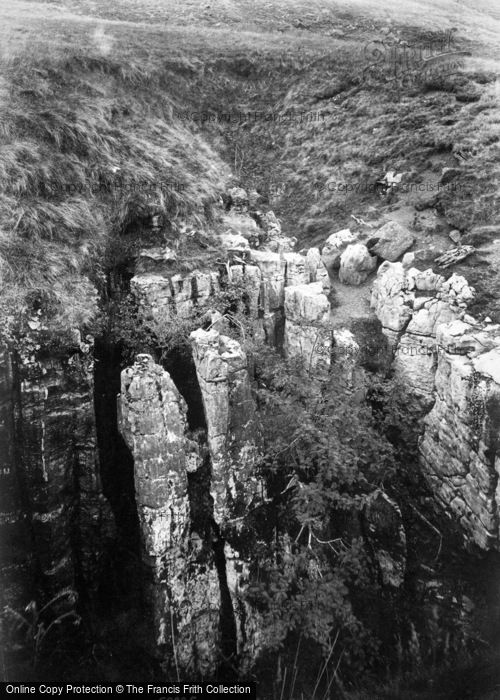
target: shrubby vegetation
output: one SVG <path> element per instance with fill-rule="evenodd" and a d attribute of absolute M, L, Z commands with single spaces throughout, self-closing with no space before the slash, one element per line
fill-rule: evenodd
<path fill-rule="evenodd" d="M 363 541 L 362 516 L 367 499 L 376 489 L 383 489 L 396 470 L 394 448 L 379 431 L 371 409 L 364 399 L 363 387 L 348 384 L 340 367 L 315 371 L 313 375 L 301 361 L 286 362 L 269 349 L 265 353 L 261 350 L 257 367 L 258 397 L 266 444 L 265 471 L 272 500 L 273 537 L 259 554 L 254 573 L 256 581 L 250 592 L 251 599 L 260 608 L 271 633 L 272 644 L 286 656 L 292 640 L 302 639 L 304 644 L 316 646 L 320 656 L 345 677 L 374 668 L 378 662 L 380 642 L 376 631 L 369 623 L 369 607 L 380 593 L 375 566 Z"/>

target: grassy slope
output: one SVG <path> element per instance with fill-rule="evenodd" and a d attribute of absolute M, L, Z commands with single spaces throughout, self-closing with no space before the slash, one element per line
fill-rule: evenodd
<path fill-rule="evenodd" d="M 17 300 L 28 289 L 30 302 L 42 295 L 62 302 L 64 324 L 79 322 L 91 306 L 92 290 L 78 281 L 85 273 L 96 279 L 109 238 L 155 211 L 164 212 L 166 239 L 174 223 L 197 216 L 197 225 L 203 225 L 204 202 L 214 201 L 229 177 L 224 160 L 233 168 L 233 182 L 275 191 L 268 197 L 289 232 L 308 244 L 320 241 L 333 230 L 352 223 L 351 213 L 376 222 L 392 215 L 390 209 L 411 209 L 416 195 L 402 195 L 390 208 L 371 193 L 333 193 L 324 187 L 326 182 L 371 183 L 389 168 L 411 172 L 411 182 L 435 180 L 441 167 L 460 163 L 452 154 L 465 149 L 471 156 L 462 166 L 460 193 L 442 193 L 437 204 L 438 224 L 420 243 L 448 248 L 447 231 L 456 227 L 468 234 L 476 225 L 498 224 L 498 87 L 494 46 L 495 26 L 500 26 L 492 3 L 422 2 L 391 3 L 345 2 L 189 2 L 122 0 L 116 3 L 65 0 L 54 3 L 21 2 L 0 8 L 3 30 L 0 172 L 3 194 L 0 206 L 0 253 L 4 262 L 3 272 Z M 379 75 L 366 75 L 366 45 L 374 39 L 423 43 L 457 27 L 455 44 L 472 52 L 464 75 L 435 83 L 396 87 Z M 173 110 L 281 113 L 291 110 L 321 112 L 321 122 L 286 124 L 253 119 L 229 125 L 176 120 Z M 156 183 L 167 180 L 182 184 L 182 190 L 139 197 L 90 191 L 98 182 L 113 180 L 116 167 L 125 178 Z M 481 287 L 479 311 L 498 313 L 496 270 L 475 257 L 460 269 Z M 46 199 L 41 188 L 45 181 L 79 183 L 82 192 Z M 484 243 L 497 235 L 494 229 L 480 236 Z"/>

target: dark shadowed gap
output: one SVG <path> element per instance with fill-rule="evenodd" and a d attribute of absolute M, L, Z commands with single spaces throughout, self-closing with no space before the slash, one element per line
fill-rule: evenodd
<path fill-rule="evenodd" d="M 103 493 L 110 503 L 115 519 L 117 534 L 116 546 L 109 556 L 109 575 L 102 588 L 103 604 L 108 605 L 112 608 L 131 605 L 142 606 L 144 574 L 141 562 L 141 543 L 140 528 L 135 497 L 133 457 L 118 430 L 117 399 L 120 389 L 121 348 L 102 339 L 96 339 L 95 348 L 94 396 L 98 450 Z"/>
<path fill-rule="evenodd" d="M 192 356 L 190 352 L 183 349 L 173 348 L 162 363 L 164 368 L 170 375 L 176 387 L 183 397 L 187 405 L 187 418 L 189 429 L 193 431 L 202 429 L 206 432 L 207 428 L 202 397 L 196 374 L 196 370 Z"/>

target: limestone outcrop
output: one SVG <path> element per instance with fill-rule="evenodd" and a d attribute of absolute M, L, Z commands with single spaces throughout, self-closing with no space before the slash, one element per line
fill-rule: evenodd
<path fill-rule="evenodd" d="M 167 372 L 154 363 L 150 355 L 138 355 L 135 364 L 122 372 L 122 386 L 119 402 L 120 428 L 134 458 L 135 493 L 141 528 L 145 563 L 151 569 L 153 581 L 150 591 L 154 617 L 154 644 L 160 653 L 165 653 L 183 668 L 194 667 L 203 674 L 213 668 L 217 661 L 220 643 L 219 636 L 220 596 L 218 578 L 212 552 L 199 545 L 202 539 L 191 531 L 190 506 L 188 491 L 188 473 L 200 469 L 202 461 L 197 443 L 188 437 L 185 402 Z"/>
<path fill-rule="evenodd" d="M 439 326 L 437 333 L 437 364 L 434 382 L 435 403 L 424 419 L 425 429 L 419 443 L 423 469 L 434 493 L 444 507 L 460 524 L 470 540 L 484 549 L 500 548 L 499 520 L 500 516 L 500 490 L 498 486 L 500 465 L 500 326 L 495 326 L 480 331 L 460 320 Z"/>
<path fill-rule="evenodd" d="M 207 331 L 199 329 L 190 336 L 196 370 L 202 396 L 207 426 L 207 439 L 212 461 L 212 492 L 214 503 L 214 517 L 219 524 L 241 517 L 253 502 L 263 498 L 262 484 L 255 476 L 255 469 L 260 455 L 259 448 L 260 441 L 255 408 L 248 373 L 246 356 L 239 343 L 214 329 Z"/>
<path fill-rule="evenodd" d="M 319 362 L 329 363 L 331 346 L 330 311 L 330 304 L 324 292 L 322 282 L 297 285 L 285 288 L 285 335 L 284 350 L 287 357 L 299 356 L 303 358 L 310 367 L 316 367 Z"/>
<path fill-rule="evenodd" d="M 395 356 L 393 368 L 421 415 L 422 435 L 419 443 L 422 471 L 433 492 L 447 513 L 459 522 L 467 539 L 484 549 L 500 549 L 499 519 L 500 515 L 500 494 L 498 487 L 500 460 L 499 442 L 500 438 L 500 327 L 477 322 L 467 312 L 467 305 L 474 297 L 474 291 L 462 276 L 454 274 L 447 280 L 430 270 L 422 271 L 386 262 L 380 267 L 372 295 L 372 304 L 392 345 Z"/>
<path fill-rule="evenodd" d="M 206 304 L 211 296 L 219 289 L 219 276 L 217 272 L 208 272 L 194 271 L 186 274 L 162 274 L 144 273 L 134 276 L 131 281 L 131 289 L 138 301 L 157 322 L 165 322 L 176 316 L 184 319 L 192 316 L 194 310 Z"/>
<path fill-rule="evenodd" d="M 36 599 L 35 591 L 43 590 L 47 600 L 66 591 L 51 611 L 56 616 L 76 602 L 79 589 L 83 586 L 90 600 L 95 595 L 101 579 L 102 558 L 114 535 L 112 514 L 108 502 L 103 496 L 97 453 L 93 396 L 93 367 L 92 344 L 81 340 L 77 332 L 60 338 L 59 350 L 49 357 L 35 350 L 26 354 L 20 352 L 13 356 L 6 352 L 2 384 L 2 419 L 0 425 L 0 441 L 7 449 L 2 452 L 2 507 L 1 532 L 2 542 L 13 544 L 8 548 L 10 561 L 2 573 L 6 604 L 13 606 Z M 34 332 L 33 347 L 40 348 L 43 341 Z"/>
<path fill-rule="evenodd" d="M 245 594 L 250 578 L 250 556 L 240 552 L 240 534 L 245 530 L 249 514 L 265 501 L 265 487 L 258 475 L 258 466 L 261 455 L 261 439 L 248 372 L 246 356 L 238 342 L 214 330 L 206 331 L 199 329 L 190 335 L 197 375 L 202 395 L 207 427 L 207 437 L 211 460 L 211 490 L 214 506 L 214 518 L 224 542 L 225 567 L 236 627 L 237 650 L 243 666 L 259 652 L 259 630 L 258 613 L 246 601 Z"/>
<path fill-rule="evenodd" d="M 447 280 L 430 270 L 420 271 L 415 268 L 406 269 L 403 264 L 386 262 L 380 267 L 373 287 L 371 303 L 395 351 L 394 365 L 397 376 L 417 395 L 424 401 L 432 400 L 437 347 L 436 342 L 436 332 L 440 325 L 463 317 L 466 313 L 467 304 L 473 297 L 474 291 L 462 276 L 454 275 Z"/>

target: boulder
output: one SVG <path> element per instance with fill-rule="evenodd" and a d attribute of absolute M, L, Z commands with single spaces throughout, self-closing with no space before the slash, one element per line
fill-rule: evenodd
<path fill-rule="evenodd" d="M 376 267 L 376 258 L 370 255 L 368 248 L 363 244 L 350 244 L 341 255 L 339 278 L 343 284 L 356 286 L 364 282 Z"/>
<path fill-rule="evenodd" d="M 415 239 L 412 233 L 406 228 L 397 222 L 390 221 L 385 224 L 376 232 L 375 236 L 379 240 L 371 247 L 370 252 L 390 262 L 396 262 L 413 244 Z"/>
<path fill-rule="evenodd" d="M 351 229 L 344 229 L 329 236 L 329 237 L 326 241 L 321 253 L 322 261 L 330 276 L 333 276 L 333 271 L 339 269 L 341 255 L 348 245 L 355 242 L 358 237 L 349 230 Z"/>
<path fill-rule="evenodd" d="M 229 201 L 231 206 L 243 211 L 248 207 L 249 201 L 248 194 L 243 188 L 235 187 L 230 189 L 228 193 L 229 197 Z"/>
<path fill-rule="evenodd" d="M 220 240 L 222 247 L 231 252 L 236 252 L 241 254 L 246 252 L 250 250 L 249 242 L 245 237 L 240 234 L 225 233 L 220 236 Z"/>

